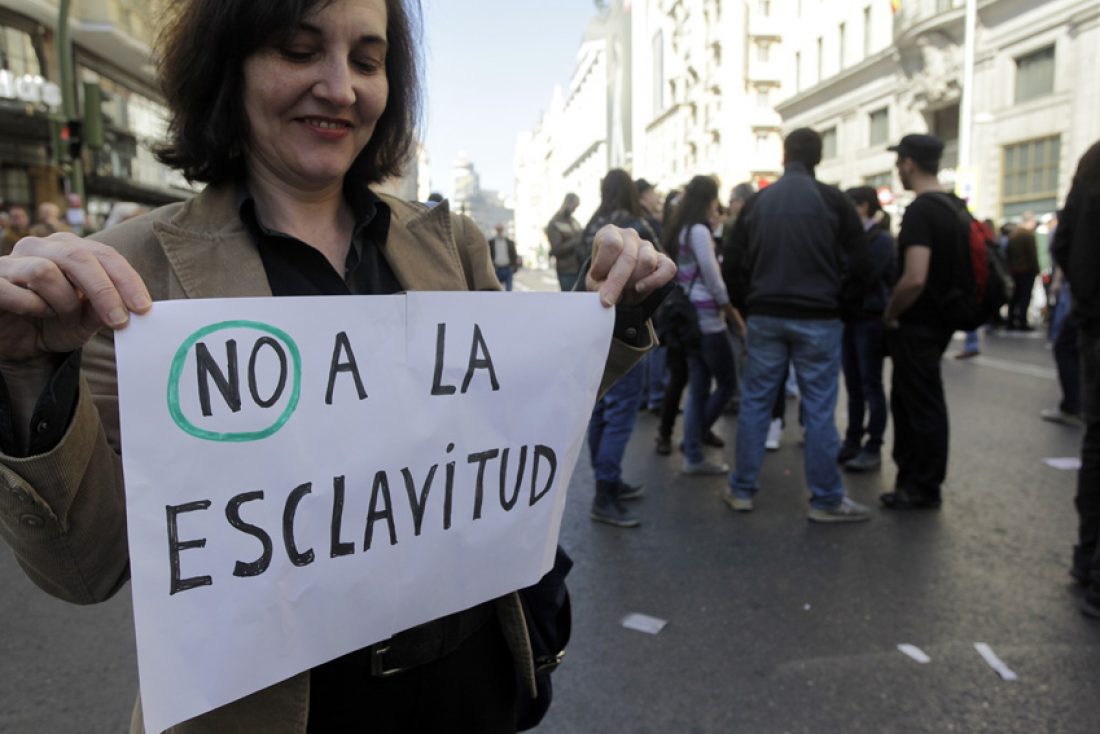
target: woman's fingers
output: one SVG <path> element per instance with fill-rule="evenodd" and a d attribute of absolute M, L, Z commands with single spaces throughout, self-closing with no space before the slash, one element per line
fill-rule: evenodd
<path fill-rule="evenodd" d="M 71 313 L 79 307 L 79 294 L 83 294 L 102 323 L 117 328 L 127 324 L 130 310 L 140 313 L 147 311 L 151 304 L 148 292 L 136 271 L 112 248 L 67 234 L 57 234 L 45 239 L 26 238 L 18 243 L 13 253 L 13 259 L 38 261 L 24 265 L 22 285 L 38 294 L 60 313 Z M 69 296 L 62 281 L 67 281 Z"/>
<path fill-rule="evenodd" d="M 652 244 L 643 240 L 634 230 L 608 226 L 598 232 L 595 239 L 593 256 L 589 272 L 589 290 L 598 290 L 603 304 L 609 307 L 624 301 L 634 303 L 644 299 L 647 295 L 671 280 L 677 269 L 668 257 L 658 252 Z"/>

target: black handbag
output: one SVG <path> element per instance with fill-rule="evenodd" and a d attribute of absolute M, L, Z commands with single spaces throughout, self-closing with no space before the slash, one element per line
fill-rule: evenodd
<path fill-rule="evenodd" d="M 689 294 L 698 276 L 698 270 L 686 290 L 675 286 L 664 299 L 654 314 L 653 323 L 655 331 L 662 345 L 675 349 L 689 351 L 698 347 L 702 337 L 698 312 L 690 299 Z"/>
<path fill-rule="evenodd" d="M 539 582 L 518 592 L 522 604 L 533 655 L 538 693 L 535 698 L 531 698 L 522 680 L 517 679 L 516 731 L 531 730 L 540 723 L 551 703 L 552 691 L 551 673 L 561 664 L 571 632 L 571 606 L 565 578 L 574 563 L 559 545 L 557 549 L 553 567 Z"/>

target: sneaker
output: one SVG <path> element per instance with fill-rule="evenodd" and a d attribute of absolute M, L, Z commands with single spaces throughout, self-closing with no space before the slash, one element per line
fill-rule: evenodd
<path fill-rule="evenodd" d="M 844 463 L 844 467 L 847 471 L 856 472 L 870 471 L 879 468 L 881 464 L 881 457 L 878 452 L 862 451 L 856 456 Z"/>
<path fill-rule="evenodd" d="M 657 435 L 655 450 L 658 455 L 671 455 L 671 441 L 669 436 Z"/>
<path fill-rule="evenodd" d="M 955 359 L 960 360 L 964 360 L 976 357 L 981 354 L 980 350 L 965 350 L 961 351 L 955 355 Z"/>
<path fill-rule="evenodd" d="M 618 486 L 617 499 L 621 501 L 628 500 L 634 500 L 642 497 L 645 493 L 644 487 L 640 485 L 633 485 L 620 481 Z"/>
<path fill-rule="evenodd" d="M 867 507 L 850 499 L 846 495 L 837 506 L 825 509 L 810 508 L 808 515 L 810 521 L 826 523 L 833 522 L 858 522 L 870 520 L 869 511 Z"/>
<path fill-rule="evenodd" d="M 844 443 L 838 453 L 837 458 L 837 462 L 843 464 L 857 457 L 861 452 L 861 447 L 857 444 Z"/>
<path fill-rule="evenodd" d="M 622 528 L 631 528 L 640 526 L 640 521 L 629 513 L 622 505 L 618 496 L 618 486 L 606 481 L 598 481 L 595 495 L 590 512 L 590 517 L 596 521 Z"/>
<path fill-rule="evenodd" d="M 753 499 L 737 496 L 731 489 L 726 489 L 721 492 L 723 502 L 736 512 L 740 512 L 745 513 L 753 511 L 754 507 Z"/>
<path fill-rule="evenodd" d="M 1082 426 L 1082 418 L 1078 415 L 1062 411 L 1060 408 L 1047 408 L 1040 411 L 1040 416 L 1043 420 L 1064 425 L 1077 426 Z"/>
<path fill-rule="evenodd" d="M 715 463 L 708 460 L 703 460 L 699 462 L 691 462 L 685 459 L 682 466 L 681 472 L 686 475 L 692 476 L 721 475 L 727 474 L 730 470 L 728 465 L 724 463 Z"/>
<path fill-rule="evenodd" d="M 783 427 L 782 419 L 776 417 L 770 423 L 765 443 L 766 450 L 775 451 L 779 449 Z"/>
<path fill-rule="evenodd" d="M 702 442 L 704 445 L 716 448 L 725 448 L 725 441 L 719 436 L 712 431 L 714 430 L 709 430 L 702 436 Z"/>

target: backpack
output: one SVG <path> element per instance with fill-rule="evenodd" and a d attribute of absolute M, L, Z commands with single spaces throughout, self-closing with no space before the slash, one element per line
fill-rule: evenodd
<path fill-rule="evenodd" d="M 958 219 L 958 236 L 951 263 L 952 283 L 945 293 L 940 295 L 938 302 L 945 325 L 956 330 L 971 331 L 990 321 L 1007 301 L 1012 281 L 1006 262 L 984 225 L 972 216 L 964 202 L 946 193 L 934 192 L 925 195 L 951 209 Z"/>

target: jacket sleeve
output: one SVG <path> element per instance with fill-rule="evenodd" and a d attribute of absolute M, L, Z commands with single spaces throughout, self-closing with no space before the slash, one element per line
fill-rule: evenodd
<path fill-rule="evenodd" d="M 868 238 L 858 214 L 849 200 L 837 191 L 836 196 L 836 209 L 838 216 L 838 242 L 842 252 L 842 259 L 845 269 L 840 303 L 842 314 L 854 314 L 860 311 L 864 298 L 874 283 L 872 260 Z"/>
<path fill-rule="evenodd" d="M 1059 213 L 1058 224 L 1055 233 L 1055 239 L 1051 251 L 1056 264 L 1068 274 L 1069 270 L 1069 257 L 1073 236 L 1076 213 L 1076 190 L 1071 188 L 1063 210 Z"/>
<path fill-rule="evenodd" d="M 751 272 L 751 264 L 749 234 L 749 222 L 754 199 L 750 199 L 739 214 L 730 232 L 723 237 L 723 248 L 722 273 L 731 304 L 743 312 L 746 310 Z"/>
<path fill-rule="evenodd" d="M 61 442 L 44 454 L 19 458 L 0 454 L 0 531 L 30 579 L 48 593 L 66 601 L 83 604 L 99 602 L 111 597 L 128 579 L 128 552 L 125 518 L 125 505 L 117 417 L 117 386 L 115 382 L 113 339 L 110 333 L 100 333 L 85 348 L 78 398 L 74 416 Z"/>

